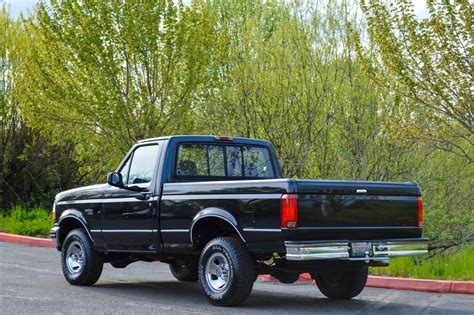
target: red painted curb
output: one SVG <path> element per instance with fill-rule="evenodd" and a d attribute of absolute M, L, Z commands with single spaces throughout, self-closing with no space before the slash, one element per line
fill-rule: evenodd
<path fill-rule="evenodd" d="M 45 247 L 53 248 L 55 247 L 51 239 L 46 239 L 34 237 L 25 236 L 6 233 L 0 232 L 0 241 L 7 242 L 22 244 L 30 245 L 34 246 Z"/>
<path fill-rule="evenodd" d="M 368 280 L 366 285 L 370 287 L 387 288 L 403 290 L 425 291 L 429 292 L 448 293 L 452 293 L 451 289 L 453 281 L 439 280 L 412 279 L 410 278 L 383 277 L 376 276 L 370 276 Z"/>
<path fill-rule="evenodd" d="M 443 293 L 451 293 L 474 294 L 474 281 L 461 281 L 439 280 L 414 279 L 410 278 L 386 277 L 374 276 L 369 276 L 366 286 L 371 287 L 405 290 L 410 290 Z M 55 247 L 51 239 L 46 239 L 34 237 L 24 236 L 0 232 L 0 241 L 43 247 L 53 248 Z M 315 283 L 309 273 L 302 273 L 299 278 L 300 281 L 313 281 L 313 285 Z M 259 275 L 258 279 L 265 281 L 278 281 L 272 275 Z"/>
<path fill-rule="evenodd" d="M 453 281 L 451 288 L 451 292 L 455 293 L 470 294 L 474 294 L 474 281 Z"/>

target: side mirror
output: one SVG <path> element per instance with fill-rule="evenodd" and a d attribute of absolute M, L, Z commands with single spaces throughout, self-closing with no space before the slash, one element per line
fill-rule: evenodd
<path fill-rule="evenodd" d="M 124 186 L 122 176 L 123 175 L 117 172 L 112 172 L 108 174 L 107 178 L 107 182 L 109 185 L 121 188 L 125 187 Z"/>

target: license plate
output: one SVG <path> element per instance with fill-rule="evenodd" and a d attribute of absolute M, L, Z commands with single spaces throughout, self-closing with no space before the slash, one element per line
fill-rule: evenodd
<path fill-rule="evenodd" d="M 351 257 L 360 257 L 373 256 L 373 246 L 371 242 L 358 242 L 356 243 L 351 243 Z"/>

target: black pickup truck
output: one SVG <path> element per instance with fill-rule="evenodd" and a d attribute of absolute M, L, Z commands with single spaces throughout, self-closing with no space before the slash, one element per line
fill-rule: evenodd
<path fill-rule="evenodd" d="M 172 136 L 148 139 L 138 142 L 124 158 L 116 171 L 109 174 L 105 184 L 84 187 L 59 193 L 55 198 L 53 210 L 55 224 L 50 234 L 61 253 L 62 270 L 67 281 L 74 285 L 92 285 L 100 278 L 104 262 L 121 269 L 136 261 L 160 261 L 169 264 L 172 273 L 179 281 L 198 281 L 202 291 L 211 304 L 223 306 L 239 305 L 246 300 L 259 274 L 270 274 L 283 283 L 294 283 L 302 272 L 311 274 L 323 294 L 330 298 L 345 299 L 357 296 L 363 289 L 367 280 L 368 266 L 387 266 L 391 257 L 427 254 L 427 239 L 421 238 L 423 210 L 420 188 L 414 183 L 343 181 L 284 179 L 274 149 L 269 142 L 251 139 L 207 136 Z"/>

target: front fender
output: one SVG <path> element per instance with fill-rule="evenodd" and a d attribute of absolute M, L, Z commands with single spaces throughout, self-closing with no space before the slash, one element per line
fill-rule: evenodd
<path fill-rule="evenodd" d="M 64 229 L 64 223 L 69 220 L 74 220 L 78 222 L 82 225 L 89 237 L 92 242 L 95 243 L 89 230 L 87 221 L 83 213 L 80 211 L 76 209 L 67 209 L 61 213 L 61 215 L 58 220 L 57 226 L 59 227 L 59 232 L 63 227 Z M 57 233 L 57 238 L 56 242 L 59 244 L 63 241 L 59 237 L 61 233 Z"/>
<path fill-rule="evenodd" d="M 87 221 L 83 213 L 80 211 L 76 209 L 68 209 L 62 212 L 60 217 L 58 220 L 58 225 L 60 226 L 62 221 L 63 221 L 67 218 L 73 218 L 79 220 L 82 224 L 87 229 L 88 226 Z"/>

